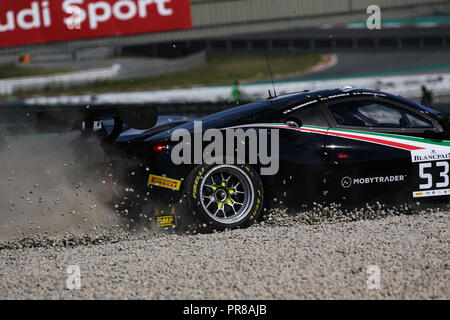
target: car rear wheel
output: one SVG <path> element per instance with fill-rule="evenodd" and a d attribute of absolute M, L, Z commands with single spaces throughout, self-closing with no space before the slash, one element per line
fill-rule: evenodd
<path fill-rule="evenodd" d="M 254 223 L 262 211 L 263 205 L 263 187 L 260 179 L 254 169 L 247 165 L 227 165 L 201 165 L 194 169 L 193 175 L 188 187 L 187 194 L 189 200 L 189 204 L 194 214 L 203 222 L 209 226 L 221 230 L 227 229 L 244 228 Z"/>

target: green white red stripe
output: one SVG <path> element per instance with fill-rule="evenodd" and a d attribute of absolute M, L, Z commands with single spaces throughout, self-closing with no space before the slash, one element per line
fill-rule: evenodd
<path fill-rule="evenodd" d="M 308 126 L 303 126 L 299 128 L 293 128 L 288 126 L 283 123 L 263 123 L 259 124 L 250 124 L 233 127 L 233 128 L 260 127 L 278 129 L 294 130 L 303 132 L 307 132 L 319 134 L 336 136 L 338 137 L 382 145 L 410 151 L 428 149 L 434 147 L 450 147 L 450 141 L 437 141 L 421 138 L 391 134 L 390 134 L 352 130 L 334 129 L 322 127 Z"/>

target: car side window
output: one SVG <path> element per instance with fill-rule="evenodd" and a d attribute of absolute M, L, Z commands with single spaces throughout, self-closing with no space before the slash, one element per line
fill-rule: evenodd
<path fill-rule="evenodd" d="M 397 106 L 382 102 L 368 101 L 348 101 L 346 102 L 338 103 L 330 106 L 329 108 L 337 124 L 341 126 L 373 127 L 394 128 L 415 128 L 419 129 L 424 128 L 432 128 L 432 122 L 419 115 Z"/>
<path fill-rule="evenodd" d="M 291 118 L 296 118 L 300 120 L 303 125 L 308 125 L 325 127 L 329 127 L 329 124 L 323 112 L 319 106 L 315 105 L 311 106 L 304 107 L 298 110 L 288 117 Z"/>

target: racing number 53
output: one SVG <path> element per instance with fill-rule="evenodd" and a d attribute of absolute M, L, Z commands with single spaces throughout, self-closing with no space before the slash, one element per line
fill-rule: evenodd
<path fill-rule="evenodd" d="M 446 161 L 437 162 L 419 163 L 419 176 L 422 180 L 426 180 L 426 183 L 418 185 L 421 190 L 427 189 L 431 189 L 433 186 L 433 176 L 430 172 L 426 172 L 427 169 L 432 168 L 434 163 L 436 168 L 439 170 L 440 180 L 439 182 L 436 182 L 435 187 L 438 188 L 445 188 L 449 186 L 449 163 Z"/>

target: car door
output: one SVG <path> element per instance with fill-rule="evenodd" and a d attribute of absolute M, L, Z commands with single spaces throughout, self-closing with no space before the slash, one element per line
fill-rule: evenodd
<path fill-rule="evenodd" d="M 325 151 L 331 163 L 330 170 L 327 177 L 330 197 L 338 201 L 358 204 L 380 200 L 386 202 L 409 200 L 415 185 L 419 185 L 418 167 L 412 161 L 412 153 L 417 152 L 418 147 L 414 137 L 424 135 L 426 131 L 436 130 L 437 122 L 409 106 L 387 99 L 377 97 L 365 98 L 351 98 L 332 103 L 328 103 L 325 107 L 331 126 L 326 138 Z M 426 169 L 423 174 L 427 177 Z"/>
<path fill-rule="evenodd" d="M 273 190 L 283 190 L 283 199 L 292 203 L 309 203 L 313 201 L 323 201 L 323 175 L 329 165 L 325 156 L 324 149 L 326 137 L 326 131 L 329 126 L 328 121 L 320 106 L 314 105 L 299 109 L 282 118 L 282 122 L 288 125 L 289 129 L 284 129 L 280 130 L 280 169 L 277 177 L 273 177 L 274 181 L 274 186 Z M 317 126 L 325 129 L 325 131 L 318 133 L 307 129 L 310 126 Z"/>

